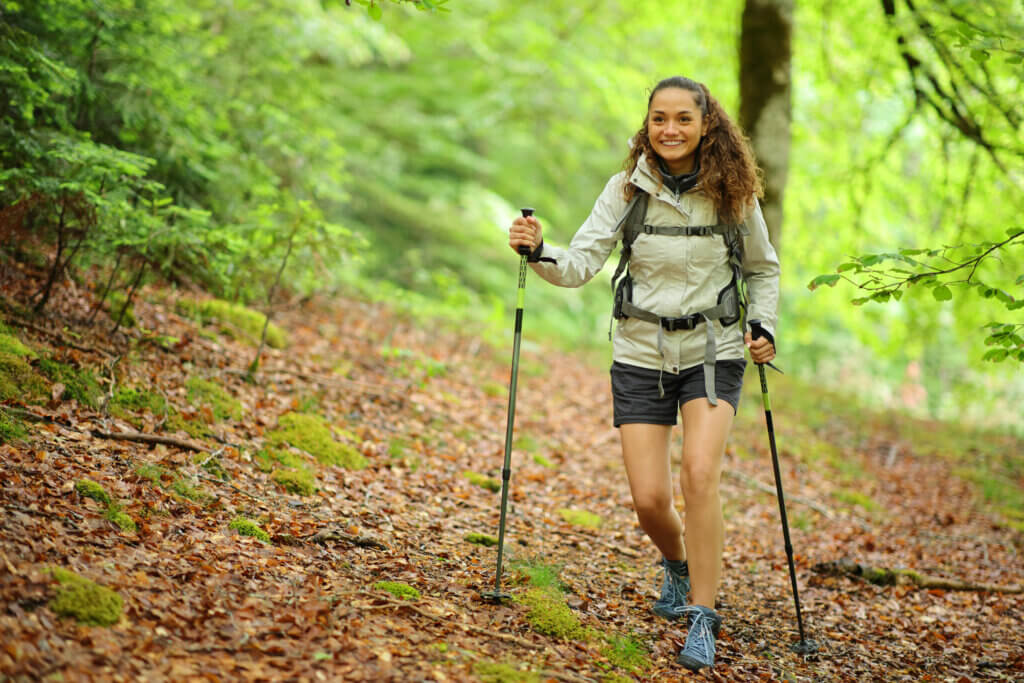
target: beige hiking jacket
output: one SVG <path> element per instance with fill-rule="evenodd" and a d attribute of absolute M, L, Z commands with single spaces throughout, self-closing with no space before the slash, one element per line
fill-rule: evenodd
<path fill-rule="evenodd" d="M 679 236 L 639 234 L 634 242 L 629 268 L 633 278 L 633 304 L 662 317 L 682 317 L 716 306 L 719 292 L 729 285 L 732 275 L 726 244 L 721 236 Z M 622 236 L 622 222 L 627 205 L 623 195 L 626 172 L 613 175 L 596 201 L 593 210 L 566 248 L 544 243 L 543 256 L 557 261 L 530 264 L 536 273 L 553 284 L 568 287 L 582 286 L 600 271 Z M 613 355 L 614 361 L 675 374 L 704 362 L 706 330 L 703 324 L 692 330 L 664 331 L 656 324 L 634 318 L 619 321 L 614 336 Z M 760 319 L 765 329 L 775 337 L 780 268 L 759 204 L 755 201 L 743 224 L 744 256 L 741 269 L 748 288 L 749 304 L 746 319 Z M 650 194 L 645 224 L 658 226 L 715 225 L 719 220 L 713 204 L 700 193 L 699 186 L 679 196 L 660 184 L 643 156 L 628 180 Z M 714 320 L 716 360 L 744 358 L 743 331 L 738 323 L 723 329 L 719 322 Z"/>

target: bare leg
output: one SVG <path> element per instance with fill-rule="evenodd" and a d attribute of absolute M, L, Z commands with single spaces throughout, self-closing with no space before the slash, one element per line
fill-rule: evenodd
<path fill-rule="evenodd" d="M 672 427 L 666 425 L 644 424 L 625 424 L 620 427 L 623 458 L 635 508 L 640 525 L 652 540 L 666 559 L 677 561 L 686 560 L 686 551 L 683 541 L 683 526 L 673 504 L 671 471 L 669 457 L 669 439 Z"/>
<path fill-rule="evenodd" d="M 719 489 L 723 453 L 734 415 L 732 406 L 722 399 L 717 406 L 712 406 L 704 397 L 686 402 L 681 409 L 683 424 L 683 452 L 681 474 L 681 483 L 685 504 L 686 526 L 685 540 L 692 588 L 691 597 L 692 604 L 713 608 L 720 581 L 724 536 L 724 527 Z"/>

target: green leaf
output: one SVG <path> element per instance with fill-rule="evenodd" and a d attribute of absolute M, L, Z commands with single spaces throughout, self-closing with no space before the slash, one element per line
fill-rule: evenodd
<path fill-rule="evenodd" d="M 986 61 L 990 58 L 990 54 L 988 51 L 979 49 L 972 49 L 971 52 L 971 57 L 977 62 L 982 63 Z"/>
<path fill-rule="evenodd" d="M 851 303 L 856 306 L 860 306 L 869 301 L 871 297 L 862 297 L 858 298 L 851 299 Z"/>
<path fill-rule="evenodd" d="M 932 290 L 932 294 L 937 301 L 947 301 L 953 299 L 952 291 L 945 285 L 939 285 Z"/>
<path fill-rule="evenodd" d="M 382 21 L 383 11 L 380 5 L 376 4 L 369 5 L 367 10 L 369 15 L 373 20 L 378 21 Z"/>
<path fill-rule="evenodd" d="M 848 262 L 844 263 L 837 267 L 837 272 L 841 273 L 846 271 L 855 269 L 859 271 L 862 267 L 861 264 L 854 262 Z M 1024 279 L 1024 276 L 1021 277 Z"/>
<path fill-rule="evenodd" d="M 899 290 L 894 290 L 890 293 L 894 299 L 898 301 L 901 300 L 902 296 L 903 296 L 903 292 Z"/>
<path fill-rule="evenodd" d="M 884 255 L 873 254 L 860 257 L 857 258 L 863 266 L 868 267 L 878 264 L 884 260 Z"/>
<path fill-rule="evenodd" d="M 813 279 L 808 285 L 808 289 L 813 290 L 822 285 L 826 285 L 833 287 L 840 278 L 841 276 L 837 274 L 823 274 L 825 275 L 820 275 Z"/>
<path fill-rule="evenodd" d="M 1024 275 L 1022 275 L 1017 278 L 1015 284 L 1020 285 L 1024 285 Z"/>
<path fill-rule="evenodd" d="M 1006 349 L 992 349 L 985 353 L 982 359 L 985 361 L 998 362 L 1003 361 L 1009 353 Z"/>

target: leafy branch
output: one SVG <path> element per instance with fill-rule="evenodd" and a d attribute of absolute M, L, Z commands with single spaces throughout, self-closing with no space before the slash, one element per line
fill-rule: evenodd
<path fill-rule="evenodd" d="M 979 267 L 987 260 L 997 258 L 997 254 L 1005 249 L 1024 244 L 1024 229 L 1014 228 L 1007 231 L 1008 237 L 1001 241 L 949 246 L 932 249 L 905 248 L 898 251 L 857 256 L 837 267 L 836 272 L 817 276 L 807 286 L 812 291 L 823 285 L 833 287 L 842 279 L 868 294 L 850 300 L 855 306 L 870 302 L 884 303 L 892 300 L 900 300 L 905 292 L 913 286 L 930 288 L 934 299 L 941 302 L 953 299 L 953 287 L 959 286 L 973 291 L 982 298 L 999 300 L 1010 312 L 1024 308 L 1024 299 L 1019 299 L 1002 289 L 989 285 L 978 278 Z M 1024 362 L 1024 323 L 992 322 L 984 327 L 990 331 L 985 340 L 985 345 L 999 347 L 986 353 L 983 359 L 998 362 L 1010 357 Z M 1014 284 L 1024 286 L 1024 275 L 1020 275 Z M 963 258 L 963 251 L 973 251 L 973 255 Z M 950 277 L 958 274 L 959 278 Z"/>

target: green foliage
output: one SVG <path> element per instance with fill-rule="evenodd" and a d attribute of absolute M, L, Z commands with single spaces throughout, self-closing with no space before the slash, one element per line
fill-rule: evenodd
<path fill-rule="evenodd" d="M 59 584 L 55 597 L 49 603 L 50 609 L 59 616 L 72 617 L 82 624 L 89 625 L 109 626 L 117 623 L 120 619 L 123 603 L 122 599 L 118 593 L 62 568 L 54 567 L 49 571 Z"/>
<path fill-rule="evenodd" d="M 558 510 L 561 517 L 571 524 L 591 528 L 599 528 L 603 520 L 599 515 L 583 510 L 562 508 Z"/>
<path fill-rule="evenodd" d="M 472 471 L 464 471 L 463 476 L 475 485 L 493 492 L 501 491 L 501 483 L 495 479 Z"/>
<path fill-rule="evenodd" d="M 869 496 L 861 491 L 844 489 L 839 489 L 833 492 L 833 496 L 838 500 L 847 504 L 860 507 L 867 512 L 875 515 L 883 513 L 882 506 Z"/>
<path fill-rule="evenodd" d="M 279 418 L 278 427 L 267 434 L 268 443 L 274 446 L 288 444 L 307 452 L 323 464 L 339 466 L 348 469 L 363 469 L 367 464 L 365 457 L 351 445 L 335 440 L 326 421 L 319 416 L 296 413 L 286 413 Z"/>
<path fill-rule="evenodd" d="M 241 517 L 237 517 L 229 523 L 229 528 L 235 530 L 241 535 L 253 537 L 264 543 L 270 543 L 270 535 L 265 531 L 254 521 Z"/>
<path fill-rule="evenodd" d="M 239 339 L 253 345 L 258 345 L 266 320 L 264 314 L 241 305 L 218 299 L 197 300 L 188 298 L 180 298 L 175 303 L 175 308 L 179 313 L 197 320 L 202 324 L 217 323 L 224 332 L 233 338 Z M 288 346 L 287 333 L 272 322 L 267 327 L 267 344 L 272 348 L 282 349 Z"/>
<path fill-rule="evenodd" d="M 385 581 L 381 581 L 374 584 L 374 589 L 384 591 L 399 599 L 413 601 L 419 600 L 421 596 L 420 592 L 416 589 L 409 585 L 401 582 Z"/>
<path fill-rule="evenodd" d="M 242 404 L 216 382 L 193 376 L 186 379 L 187 398 L 191 403 L 205 406 L 209 408 L 217 420 L 224 420 L 230 418 L 234 420 L 240 420 L 242 416 Z"/>
<path fill-rule="evenodd" d="M 79 495 L 85 498 L 90 498 L 104 504 L 109 504 L 112 502 L 110 496 L 101 485 L 94 481 L 87 479 L 76 481 L 75 489 Z"/>

